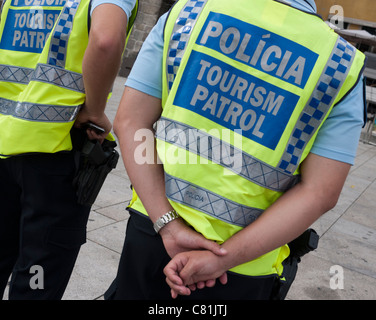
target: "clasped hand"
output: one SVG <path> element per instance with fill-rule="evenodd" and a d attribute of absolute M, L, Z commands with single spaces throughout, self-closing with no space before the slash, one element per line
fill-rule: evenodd
<path fill-rule="evenodd" d="M 101 127 L 105 130 L 104 133 L 98 133 L 91 129 L 87 129 L 87 135 L 90 140 L 97 140 L 102 143 L 112 129 L 112 125 L 110 121 L 107 116 L 103 112 L 99 115 L 93 115 L 85 104 L 80 111 L 76 120 L 74 126 L 79 128 L 84 126 L 88 123 L 91 122 Z"/>
<path fill-rule="evenodd" d="M 227 278 L 226 269 L 223 262 L 223 257 L 228 253 L 220 245 L 213 241 L 207 239 L 200 234 L 185 225 L 181 219 L 177 219 L 163 228 L 160 233 L 166 250 L 172 259 L 165 268 L 166 281 L 171 289 L 171 295 L 173 299 L 180 295 L 190 295 L 192 291 L 206 287 L 214 287 L 217 278 L 223 284 L 227 284 Z"/>
<path fill-rule="evenodd" d="M 227 282 L 227 274 L 225 269 L 222 265 L 221 261 L 223 257 L 219 256 L 208 250 L 198 250 L 196 251 L 190 251 L 181 253 L 175 256 L 164 269 L 164 272 L 166 276 L 166 281 L 171 289 L 171 294 L 172 298 L 175 298 L 179 295 L 190 295 L 196 288 L 201 289 L 205 287 L 214 287 L 217 278 L 224 286 Z"/>

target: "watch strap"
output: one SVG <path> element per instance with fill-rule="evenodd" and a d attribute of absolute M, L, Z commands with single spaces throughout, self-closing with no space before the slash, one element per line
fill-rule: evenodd
<path fill-rule="evenodd" d="M 172 210 L 168 212 L 164 214 L 164 215 L 157 219 L 153 226 L 156 233 L 160 233 L 158 232 L 166 225 L 170 222 L 178 218 L 179 218 L 179 214 L 174 210 Z"/>

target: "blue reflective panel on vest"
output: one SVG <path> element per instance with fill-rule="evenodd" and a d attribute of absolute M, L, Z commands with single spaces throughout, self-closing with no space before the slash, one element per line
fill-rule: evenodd
<path fill-rule="evenodd" d="M 41 53 L 48 37 L 53 28 L 56 21 L 60 13 L 60 10 L 45 10 L 41 8 L 34 8 L 30 9 L 9 9 L 5 24 L 4 31 L 0 44 L 0 48 L 6 50 L 28 52 L 37 53 Z M 22 0 L 22 2 L 27 2 L 27 0 Z"/>
<path fill-rule="evenodd" d="M 52 7 L 64 6 L 66 0 L 12 0 L 11 6 L 16 6 L 20 7 L 27 6 L 54 6 Z"/>
<path fill-rule="evenodd" d="M 318 58 L 318 54 L 295 42 L 267 30 L 226 15 L 211 12 L 208 17 L 196 42 L 196 44 L 210 48 L 233 59 L 243 63 L 296 86 L 304 88 Z"/>
<path fill-rule="evenodd" d="M 207 118 L 230 130 L 241 129 L 244 136 L 264 146 L 274 150 L 279 141 L 299 99 L 299 96 L 275 86 L 205 54 L 193 51 L 189 59 L 176 94 L 174 105 L 190 110 Z"/>

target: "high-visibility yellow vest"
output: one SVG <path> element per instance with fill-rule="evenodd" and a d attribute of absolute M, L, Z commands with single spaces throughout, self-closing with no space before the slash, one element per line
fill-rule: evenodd
<path fill-rule="evenodd" d="M 156 130 L 157 150 L 165 171 L 166 194 L 172 205 L 186 222 L 207 238 L 222 243 L 255 220 L 285 192 L 300 181 L 299 166 L 309 153 L 318 131 L 332 109 L 357 83 L 364 64 L 364 55 L 335 33 L 318 17 L 273 0 L 180 0 L 171 10 L 165 28 L 163 95 L 162 101 L 163 111 Z M 289 247 L 285 245 L 254 260 L 236 267 L 232 271 L 251 276 L 282 275 L 282 262 L 289 254 Z M 133 209 L 146 213 L 136 193 L 130 205 Z"/>
<path fill-rule="evenodd" d="M 0 158 L 4 158 L 14 155 L 34 152 L 53 153 L 66 150 L 72 150 L 70 130 L 79 111 L 85 100 L 85 92 L 82 74 L 82 62 L 88 42 L 90 0 L 7 0 L 3 6 L 0 25 Z M 137 10 L 136 6 L 128 25 L 128 31 L 131 29 Z"/>

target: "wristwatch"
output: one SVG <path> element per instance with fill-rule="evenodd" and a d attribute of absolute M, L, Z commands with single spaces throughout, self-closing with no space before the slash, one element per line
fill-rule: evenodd
<path fill-rule="evenodd" d="M 158 232 L 166 225 L 170 222 L 178 218 L 179 218 L 179 214 L 174 210 L 173 210 L 171 211 L 170 211 L 165 214 L 158 219 L 156 221 L 153 226 L 156 233 L 160 233 Z"/>

